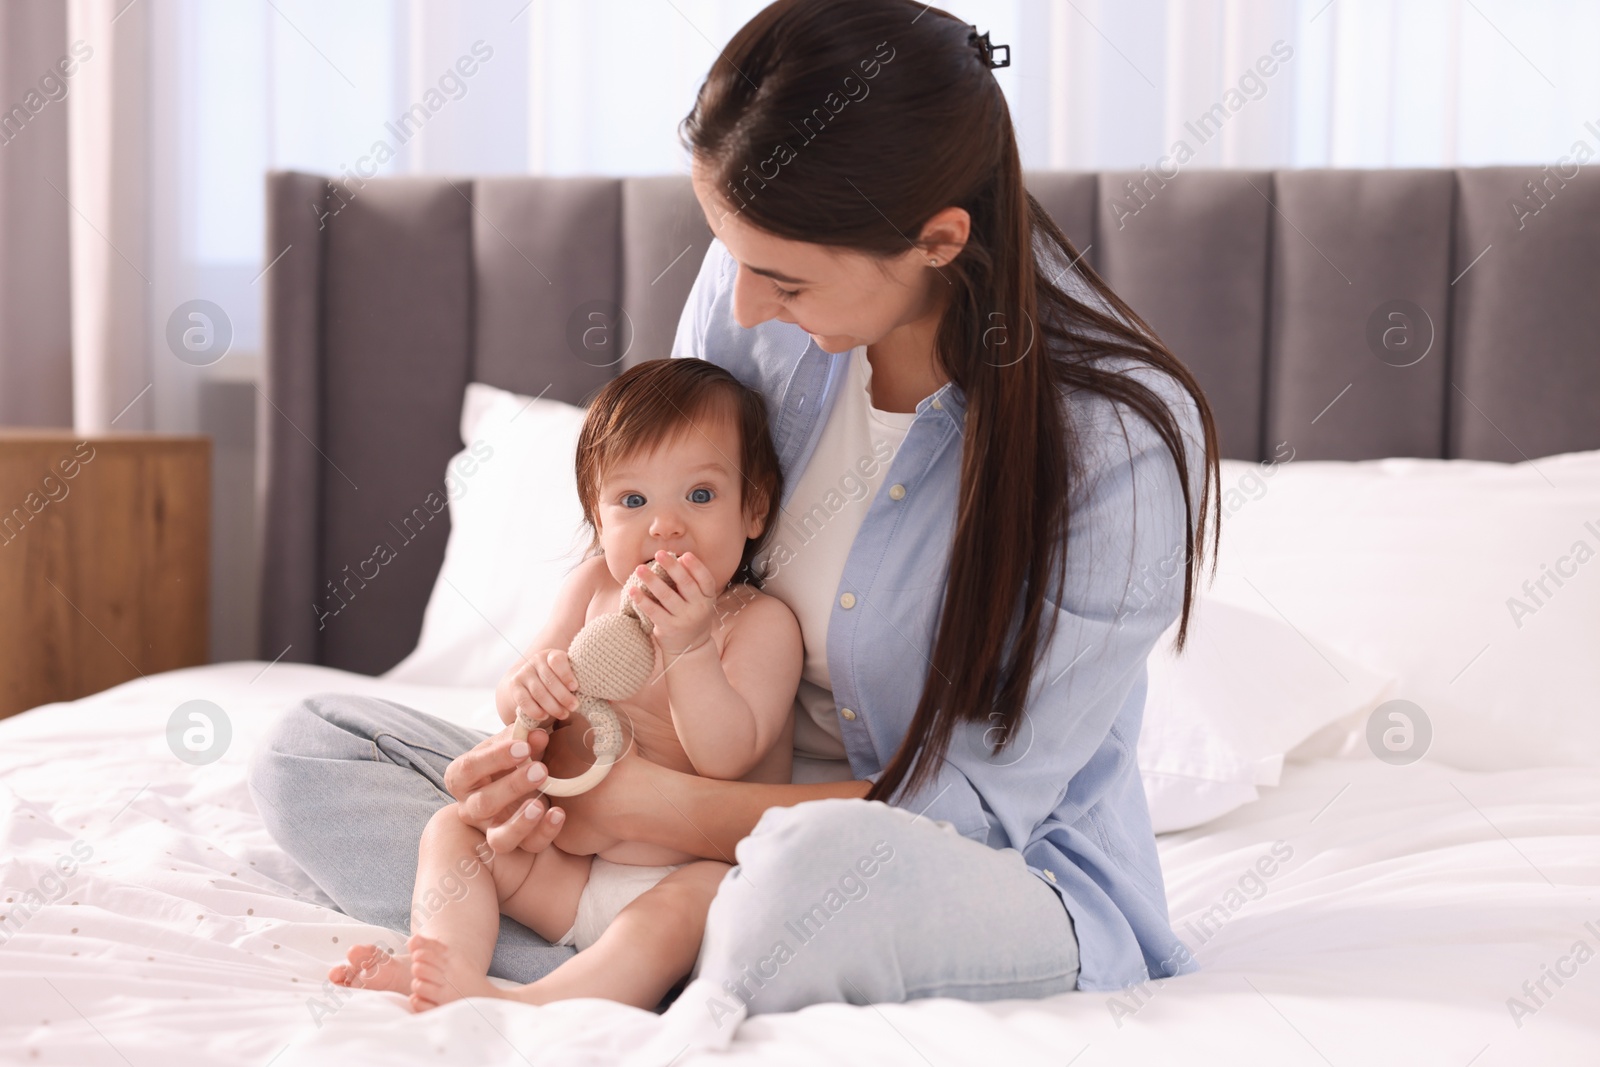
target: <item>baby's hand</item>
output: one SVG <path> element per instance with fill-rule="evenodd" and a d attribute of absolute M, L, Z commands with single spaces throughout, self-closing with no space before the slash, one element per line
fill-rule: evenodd
<path fill-rule="evenodd" d="M 701 560 L 687 552 L 676 558 L 664 551 L 657 553 L 655 560 L 664 568 L 671 585 L 642 563 L 634 572 L 648 589 L 648 595 L 629 585 L 629 593 L 636 610 L 652 622 L 652 635 L 669 659 L 709 640 L 716 616 L 717 582 Z"/>
<path fill-rule="evenodd" d="M 503 678 L 496 690 L 497 711 L 503 722 L 509 725 L 514 722 L 519 712 L 526 712 L 531 718 L 564 719 L 580 704 L 576 692 L 578 684 L 565 649 L 543 649 L 519 661 Z"/>

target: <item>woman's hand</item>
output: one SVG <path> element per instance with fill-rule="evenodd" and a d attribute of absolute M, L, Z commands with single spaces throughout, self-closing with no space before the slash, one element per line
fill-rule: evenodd
<path fill-rule="evenodd" d="M 573 855 L 591 855 L 626 838 L 626 822 L 640 807 L 640 797 L 650 792 L 649 775 L 656 766 L 643 759 L 624 755 L 596 788 L 580 796 L 561 798 L 563 807 L 553 807 L 541 791 L 548 776 L 573 777 L 593 762 L 593 753 L 583 741 L 583 729 L 531 730 L 526 742 L 514 742 L 509 726 L 455 759 L 445 770 L 445 787 L 456 800 L 458 817 L 485 833 L 488 845 L 497 853 L 519 848 L 536 854 L 554 842 Z"/>
<path fill-rule="evenodd" d="M 520 848 L 536 854 L 549 846 L 562 829 L 567 815 L 559 808 L 552 808 L 540 793 L 548 772 L 541 761 L 550 735 L 544 730 L 531 731 L 526 741 L 514 741 L 509 726 L 458 757 L 447 766 L 444 776 L 446 789 L 457 800 L 456 811 L 462 821 L 483 831 L 490 848 L 498 853 Z"/>
<path fill-rule="evenodd" d="M 565 649 L 545 648 L 522 658 L 509 670 L 496 687 L 495 697 L 496 709 L 503 723 L 512 724 L 520 711 L 532 718 L 564 720 L 578 705 L 578 682 Z"/>

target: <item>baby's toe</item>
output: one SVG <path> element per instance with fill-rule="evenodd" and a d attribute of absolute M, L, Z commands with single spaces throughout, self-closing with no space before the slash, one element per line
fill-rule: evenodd
<path fill-rule="evenodd" d="M 444 1002 L 442 977 L 434 974 L 424 975 L 414 974 L 411 983 L 411 999 L 415 1001 L 424 1002 L 432 1007 Z"/>
<path fill-rule="evenodd" d="M 356 970 L 364 970 L 373 967 L 385 957 L 374 945 L 360 944 L 351 947 L 347 953 L 347 962 L 350 968 Z"/>

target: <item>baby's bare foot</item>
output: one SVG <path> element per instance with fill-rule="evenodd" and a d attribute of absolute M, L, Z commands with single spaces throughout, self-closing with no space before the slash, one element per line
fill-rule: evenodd
<path fill-rule="evenodd" d="M 411 962 L 408 956 L 397 956 L 390 950 L 382 946 L 366 944 L 352 947 L 347 954 L 348 963 L 335 965 L 329 972 L 329 979 L 336 984 L 354 988 L 377 989 L 409 994 L 411 981 Z"/>
<path fill-rule="evenodd" d="M 500 996 L 500 991 L 482 974 L 473 972 L 460 953 L 453 952 L 444 942 L 414 933 L 408 941 L 410 952 L 410 1007 L 413 1012 L 421 1012 L 460 999 L 471 997 Z"/>

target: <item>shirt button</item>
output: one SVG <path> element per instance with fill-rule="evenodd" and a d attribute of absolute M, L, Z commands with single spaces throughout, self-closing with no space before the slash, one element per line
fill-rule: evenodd
<path fill-rule="evenodd" d="M 1056 877 L 1053 871 L 1049 869 L 1045 869 L 1043 873 L 1046 879 L 1050 881 L 1053 885 L 1057 882 Z"/>
<path fill-rule="evenodd" d="M 847 707 L 839 709 L 841 717 L 848 721 L 854 721 L 857 717 L 855 712 L 851 709 Z"/>
<path fill-rule="evenodd" d="M 840 596 L 840 605 L 846 609 L 850 609 L 854 606 L 856 599 L 853 593 L 847 592 Z"/>
<path fill-rule="evenodd" d="M 889 494 L 891 498 L 898 501 L 904 498 L 905 494 L 905 489 L 903 485 L 898 483 L 890 486 Z"/>
<path fill-rule="evenodd" d="M 937 410 L 943 410 L 942 402 L 937 398 L 932 401 L 932 407 Z"/>

